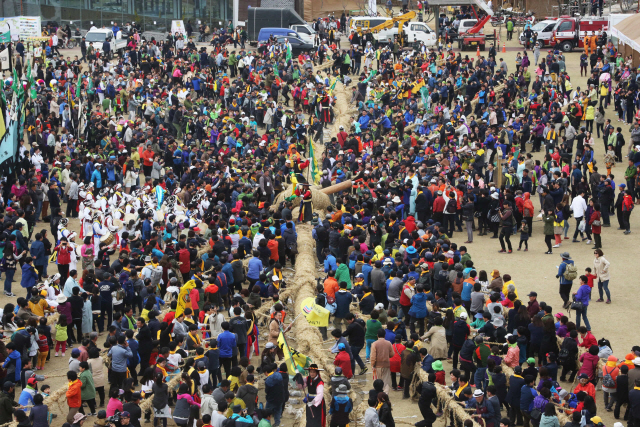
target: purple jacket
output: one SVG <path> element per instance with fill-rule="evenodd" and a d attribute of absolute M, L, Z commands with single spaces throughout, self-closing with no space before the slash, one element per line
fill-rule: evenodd
<path fill-rule="evenodd" d="M 568 329 L 566 325 L 560 325 L 557 330 L 556 333 L 557 336 L 563 338 L 567 336 L 568 334 Z"/>
<path fill-rule="evenodd" d="M 68 323 L 72 318 L 71 309 L 71 305 L 68 301 L 63 304 L 59 304 L 57 308 L 57 310 L 61 315 L 65 315 L 67 319 Z"/>

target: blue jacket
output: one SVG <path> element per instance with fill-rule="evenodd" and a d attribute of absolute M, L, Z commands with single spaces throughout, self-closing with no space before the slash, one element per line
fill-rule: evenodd
<path fill-rule="evenodd" d="M 90 180 L 95 169 L 94 164 L 92 161 L 88 161 L 85 167 L 85 179 Z"/>
<path fill-rule="evenodd" d="M 219 334 L 217 338 L 218 346 L 220 353 L 220 357 L 225 358 L 232 357 L 234 349 L 237 346 L 235 334 L 228 331 L 224 331 L 223 333 Z"/>
<path fill-rule="evenodd" d="M 461 299 L 464 301 L 470 301 L 471 299 L 471 293 L 473 290 L 473 285 L 469 282 L 463 282 L 463 288 L 461 294 Z"/>
<path fill-rule="evenodd" d="M 130 366 L 136 366 L 140 362 L 140 358 L 138 353 L 139 343 L 137 340 L 131 339 L 127 341 L 129 345 L 129 347 L 132 353 L 132 357 L 128 359 L 129 365 Z"/>
<path fill-rule="evenodd" d="M 91 176 L 91 182 L 93 182 L 94 183 L 96 188 L 98 189 L 102 188 L 102 178 L 100 173 L 98 170 L 94 170 Z"/>
<path fill-rule="evenodd" d="M 33 266 L 25 263 L 22 267 L 22 273 L 21 286 L 24 288 L 30 288 L 36 285 L 38 279 L 38 275 Z"/>
<path fill-rule="evenodd" d="M 393 331 L 389 329 L 385 329 L 385 340 L 389 341 L 392 345 L 396 342 L 395 341 L 396 333 Z"/>
<path fill-rule="evenodd" d="M 19 399 L 18 403 L 21 405 L 25 406 L 30 405 L 34 406 L 33 396 L 38 392 L 32 388 L 28 386 L 26 387 L 28 388 L 23 389 L 19 397 Z M 27 408 L 25 412 L 27 412 L 28 414 L 29 410 Z"/>
<path fill-rule="evenodd" d="M 337 269 L 337 265 L 335 256 L 331 255 L 329 255 L 325 258 L 324 265 L 324 272 L 327 273 L 330 271 L 336 271 Z"/>
<path fill-rule="evenodd" d="M 371 272 L 374 268 L 369 264 L 365 264 L 362 268 L 362 273 L 364 276 L 364 285 L 370 287 L 370 284 Z"/>
<path fill-rule="evenodd" d="M 280 376 L 276 371 L 265 379 L 265 388 L 266 402 L 267 408 L 273 407 L 278 408 L 283 405 L 284 397 L 284 387 L 281 374 Z"/>
<path fill-rule="evenodd" d="M 115 181 L 115 168 L 114 164 L 110 163 L 107 163 L 105 167 L 106 168 L 107 176 L 107 180 L 111 181 Z"/>
<path fill-rule="evenodd" d="M 117 345 L 110 348 L 108 353 L 111 357 L 112 363 L 112 371 L 116 372 L 123 373 L 127 371 L 127 366 L 129 358 L 134 357 L 131 349 L 127 347 L 123 347 L 122 345 Z"/>
<path fill-rule="evenodd" d="M 583 284 L 585 285 L 580 286 L 575 297 L 575 300 L 583 303 L 583 304 L 586 308 L 589 304 L 590 297 L 591 293 L 591 289 L 587 284 Z"/>
<path fill-rule="evenodd" d="M 560 283 L 561 285 L 565 284 L 571 284 L 574 282 L 566 280 L 563 276 L 563 275 L 566 270 L 566 265 L 569 264 L 573 265 L 575 261 L 571 260 L 563 260 L 558 269 L 558 273 L 556 277 L 560 279 Z"/>
<path fill-rule="evenodd" d="M 369 115 L 359 116 L 358 123 L 360 124 L 361 130 L 363 130 L 367 129 L 370 121 Z"/>
<path fill-rule="evenodd" d="M 506 402 L 510 405 L 516 408 L 520 408 L 520 402 L 521 390 L 525 383 L 524 378 L 520 376 L 512 375 L 509 380 L 509 387 L 506 399 Z"/>
<path fill-rule="evenodd" d="M 33 242 L 33 243 L 30 249 L 30 253 L 34 261 L 34 265 L 46 265 L 48 262 L 47 258 L 45 254 L 45 248 L 43 242 L 37 240 Z"/>
<path fill-rule="evenodd" d="M 531 411 L 533 406 L 533 402 L 535 398 L 538 394 L 535 388 L 530 387 L 526 384 L 521 387 L 520 398 L 520 409 L 524 411 Z"/>
<path fill-rule="evenodd" d="M 263 265 L 261 259 L 256 257 L 253 257 L 253 258 L 249 260 L 248 266 L 247 277 L 251 279 L 258 280 L 263 269 Z"/>
<path fill-rule="evenodd" d="M 352 301 L 353 297 L 351 293 L 345 290 L 339 290 L 335 295 L 336 303 L 337 307 L 334 316 L 337 318 L 345 318 L 350 311 L 350 305 Z"/>
<path fill-rule="evenodd" d="M 150 220 L 149 219 L 145 219 L 142 226 L 142 238 L 145 240 L 149 240 L 152 229 L 152 225 Z"/>
<path fill-rule="evenodd" d="M 426 318 L 428 311 L 426 304 L 427 299 L 427 295 L 423 292 L 417 292 L 411 299 L 411 307 L 409 310 L 409 314 L 413 317 L 420 319 Z"/>
<path fill-rule="evenodd" d="M 432 365 L 435 360 L 434 359 L 430 354 L 427 354 L 422 361 L 421 366 L 424 371 L 428 373 L 429 373 L 433 372 Z"/>

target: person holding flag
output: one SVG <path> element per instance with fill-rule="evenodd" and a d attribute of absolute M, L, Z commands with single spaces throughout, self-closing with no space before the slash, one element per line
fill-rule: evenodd
<path fill-rule="evenodd" d="M 323 370 L 318 368 L 317 364 L 311 364 L 308 369 L 309 375 L 303 378 L 301 374 L 297 374 L 294 378 L 300 391 L 307 387 L 307 393 L 303 401 L 307 405 L 306 412 L 306 425 L 309 427 L 325 427 L 326 423 L 326 404 L 324 398 L 324 383 L 320 375 Z"/>

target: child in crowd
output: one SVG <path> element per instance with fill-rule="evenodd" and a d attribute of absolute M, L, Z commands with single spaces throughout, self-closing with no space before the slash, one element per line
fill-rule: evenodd
<path fill-rule="evenodd" d="M 523 243 L 525 244 L 525 248 L 524 251 L 528 251 L 529 229 L 528 225 L 526 220 L 522 220 L 520 240 L 519 244 L 518 251 L 520 251 Z"/>

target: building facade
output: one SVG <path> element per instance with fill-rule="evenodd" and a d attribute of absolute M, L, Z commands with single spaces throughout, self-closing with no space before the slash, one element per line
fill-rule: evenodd
<path fill-rule="evenodd" d="M 69 25 L 74 30 L 76 26 L 87 31 L 93 24 L 97 27 L 111 27 L 113 22 L 117 22 L 121 26 L 128 22 L 137 22 L 141 27 L 143 32 L 150 32 L 167 33 L 171 28 L 171 21 L 181 19 L 186 24 L 189 20 L 196 32 L 200 23 L 206 24 L 213 28 L 217 28 L 234 19 L 233 10 L 234 0 L 1 0 L 0 5 L 0 16 L 41 16 L 43 27 L 50 21 L 56 22 L 60 25 Z"/>

